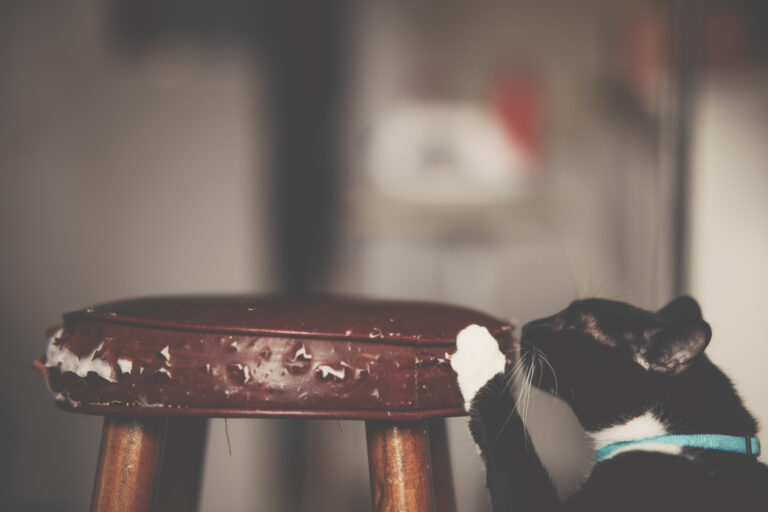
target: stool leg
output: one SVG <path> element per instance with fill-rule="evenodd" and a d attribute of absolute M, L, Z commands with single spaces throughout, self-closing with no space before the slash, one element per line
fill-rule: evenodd
<path fill-rule="evenodd" d="M 372 498 L 375 512 L 433 512 L 433 498 L 428 429 L 426 421 L 400 422 L 366 421 L 366 427 Z"/>
<path fill-rule="evenodd" d="M 431 462 L 432 463 L 435 497 L 435 510 L 442 512 L 456 512 L 456 507 L 450 455 L 447 438 L 446 427 L 446 422 L 444 418 L 435 418 L 428 421 Z"/>
<path fill-rule="evenodd" d="M 204 418 L 169 418 L 162 462 L 157 493 L 156 510 L 166 512 L 197 512 L 208 425 L 208 420 Z"/>
<path fill-rule="evenodd" d="M 167 418 L 147 418 L 141 419 L 131 418 L 105 417 L 95 483 L 92 497 L 91 512 L 147 512 L 151 507 L 160 464 L 167 422 Z"/>

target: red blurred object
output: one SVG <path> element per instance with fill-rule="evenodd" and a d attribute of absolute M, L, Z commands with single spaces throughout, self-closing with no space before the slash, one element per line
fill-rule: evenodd
<path fill-rule="evenodd" d="M 494 91 L 493 103 L 494 109 L 498 114 L 511 143 L 522 150 L 525 155 L 533 162 L 538 161 L 541 155 L 542 147 L 542 104 L 539 86 L 531 76 L 522 74 L 508 74 L 498 81 Z"/>

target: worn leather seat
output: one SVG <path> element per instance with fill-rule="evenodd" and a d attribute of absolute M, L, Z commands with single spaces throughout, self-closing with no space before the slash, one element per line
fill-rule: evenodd
<path fill-rule="evenodd" d="M 75 412 L 221 416 L 292 416 L 367 419 L 383 418 L 412 419 L 463 414 L 461 398 L 449 361 L 458 331 L 472 322 L 488 327 L 504 346 L 512 341 L 510 325 L 473 310 L 448 305 L 326 297 L 291 298 L 279 297 L 214 296 L 145 298 L 108 303 L 64 315 L 63 325 L 53 333 L 46 359 L 50 385 L 61 406 Z"/>
<path fill-rule="evenodd" d="M 365 419 L 374 510 L 455 511 L 444 422 L 439 418 L 464 414 L 461 396 L 449 362 L 458 332 L 469 324 L 482 324 L 497 338 L 503 350 L 512 347 L 512 326 L 475 310 L 433 303 L 373 300 L 323 296 L 297 298 L 269 296 L 182 296 L 121 300 L 65 314 L 62 325 L 51 330 L 46 357 L 36 363 L 61 408 L 74 412 L 104 415 L 105 419 L 91 511 L 146 511 L 157 501 L 159 509 L 195 511 L 207 417 L 266 417 Z"/>

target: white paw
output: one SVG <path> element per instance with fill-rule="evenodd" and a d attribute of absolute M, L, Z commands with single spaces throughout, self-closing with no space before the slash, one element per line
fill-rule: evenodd
<path fill-rule="evenodd" d="M 457 350 L 451 357 L 451 366 L 457 374 L 458 383 L 465 402 L 465 409 L 469 411 L 472 400 L 478 391 L 495 375 L 504 371 L 506 360 L 504 354 L 499 350 L 497 341 L 486 328 L 472 323 L 457 334 Z"/>

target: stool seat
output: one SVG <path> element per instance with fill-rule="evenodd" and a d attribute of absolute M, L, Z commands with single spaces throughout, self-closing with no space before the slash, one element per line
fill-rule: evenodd
<path fill-rule="evenodd" d="M 449 361 L 458 331 L 470 324 L 484 325 L 496 337 L 503 351 L 512 347 L 512 325 L 477 311 L 455 306 L 422 302 L 370 300 L 332 296 L 291 297 L 273 296 L 176 296 L 133 299 L 108 303 L 65 314 L 62 326 L 51 330 L 43 371 L 60 407 L 71 411 L 94 414 L 227 417 L 298 417 L 411 420 L 464 414 L 461 397 Z"/>

